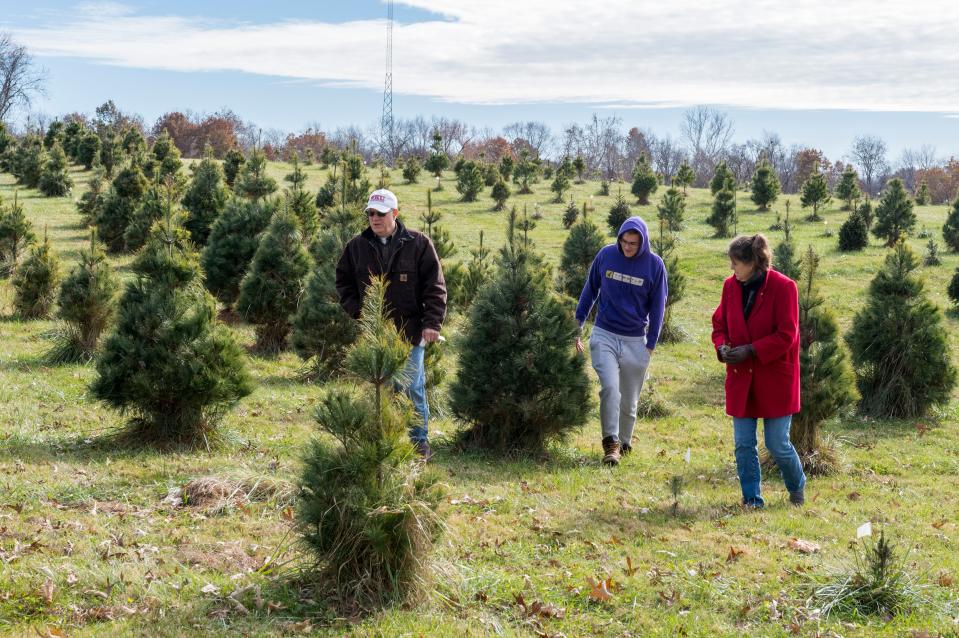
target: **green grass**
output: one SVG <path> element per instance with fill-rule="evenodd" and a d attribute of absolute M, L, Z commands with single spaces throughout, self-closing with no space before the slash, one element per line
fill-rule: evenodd
<path fill-rule="evenodd" d="M 448 531 L 435 552 L 436 576 L 425 600 L 413 609 L 387 609 L 366 617 L 341 618 L 298 581 L 304 558 L 290 531 L 288 489 L 218 505 L 178 507 L 164 500 L 172 490 L 199 476 L 295 483 L 306 441 L 316 434 L 310 414 L 321 388 L 299 382 L 302 363 L 292 354 L 249 360 L 258 388 L 225 418 L 228 443 L 212 452 L 132 451 L 114 448 L 109 436 L 124 420 L 86 395 L 92 366 L 48 367 L 43 362 L 53 321 L 22 322 L 12 318 L 10 281 L 0 285 L 0 633 L 22 637 L 54 626 L 70 636 L 288 635 L 313 627 L 316 635 L 394 636 L 673 635 L 909 635 L 909 631 L 957 632 L 959 565 L 959 443 L 956 433 L 957 401 L 921 422 L 877 422 L 848 417 L 825 428 L 839 442 L 845 470 L 836 476 L 810 480 L 805 510 L 790 509 L 779 477 L 766 480 L 767 511 L 740 512 L 729 419 L 723 412 L 722 369 L 711 352 L 709 319 L 729 270 L 724 240 L 713 239 L 705 219 L 711 200 L 707 190 L 693 189 L 677 251 L 688 279 L 687 295 L 673 315 L 690 340 L 658 348 L 651 369 L 659 395 L 676 408 L 672 417 L 637 423 L 634 453 L 614 472 L 600 467 L 598 415 L 547 460 L 505 460 L 488 456 L 455 454 L 444 443 L 458 426 L 449 420 L 434 420 L 435 462 L 449 488 Z M 935 605 L 907 617 L 851 623 L 840 619 L 819 620 L 807 603 L 809 577 L 846 560 L 856 527 L 869 519 L 911 548 L 910 567 L 928 585 Z M 780 197 L 772 209 L 781 213 L 790 199 L 799 253 L 811 242 L 821 254 L 824 292 L 846 330 L 885 251 L 876 240 L 862 254 L 840 255 L 825 230 L 836 232 L 846 215 L 834 200 L 821 223 L 807 223 L 794 195 Z M 504 237 L 503 214 L 494 212 L 487 191 L 474 204 L 459 203 L 450 172 L 433 200 L 465 259 L 483 229 L 489 247 L 498 248 Z M 70 198 L 47 199 L 20 189 L 27 214 L 39 231 L 45 226 L 67 269 L 88 239 Z M 555 267 L 566 231 L 560 225 L 565 203 L 555 203 L 547 181 L 509 202 L 543 214 L 530 236 Z M 418 228 L 430 179 L 408 186 L 392 173 L 404 220 Z M 942 266 L 922 269 L 930 295 L 942 308 L 959 256 L 944 252 Z M 759 214 L 740 191 L 740 233 L 766 232 L 775 245 L 781 234 L 767 231 L 776 212 Z M 594 219 L 602 225 L 619 186 L 600 198 L 598 181 L 574 186 L 575 201 L 591 198 Z M 920 220 L 938 239 L 946 206 L 919 207 Z M 610 578 L 616 583 L 610 601 L 592 600 L 588 580 Z M 670 477 L 681 472 L 685 478 L 678 517 L 671 514 Z M 793 536 L 820 544 L 821 552 L 808 557 L 786 547 Z M 947 318 L 954 360 L 959 364 L 958 321 Z M 0 194 L 9 199 L 15 189 L 10 175 L 0 175 Z M 313 191 L 323 182 L 323 170 L 306 167 Z M 649 222 L 655 219 L 655 206 L 631 206 Z M 77 198 L 90 174 L 74 171 Z M 252 329 L 235 327 L 244 344 L 253 344 Z M 290 167 L 273 163 L 269 171 L 280 180 Z M 910 240 L 920 255 L 927 240 Z M 682 460 L 687 447 L 693 450 L 689 467 Z M 534 601 L 554 606 L 536 613 Z M 455 338 L 457 321 L 446 330 Z"/>

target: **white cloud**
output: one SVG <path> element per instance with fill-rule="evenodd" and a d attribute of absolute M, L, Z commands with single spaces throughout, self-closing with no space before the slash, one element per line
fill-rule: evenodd
<path fill-rule="evenodd" d="M 612 0 L 602 2 L 486 0 L 406 0 L 402 2 L 449 18 L 399 25 L 394 30 L 394 91 L 455 102 L 496 103 L 571 101 L 615 105 L 619 108 L 707 103 L 769 108 L 953 111 L 959 100 L 959 47 L 955 46 L 959 14 L 949 1 L 804 0 L 788 4 L 773 0 L 731 0 L 720 4 L 689 0 L 660 3 Z M 381 19 L 338 23 L 283 21 L 261 25 L 229 24 L 175 16 L 144 16 L 114 2 L 83 6 L 54 26 L 15 30 L 16 37 L 38 55 L 80 57 L 126 67 L 187 71 L 233 70 L 355 87 L 380 88 L 383 80 L 385 24 Z"/>

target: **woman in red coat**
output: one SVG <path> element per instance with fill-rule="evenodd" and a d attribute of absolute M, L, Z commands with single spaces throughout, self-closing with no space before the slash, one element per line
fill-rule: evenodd
<path fill-rule="evenodd" d="M 760 489 L 761 474 L 757 448 L 757 422 L 762 417 L 765 444 L 779 468 L 793 504 L 803 505 L 805 478 L 800 459 L 790 440 L 791 416 L 800 410 L 798 296 L 796 282 L 770 268 L 771 256 L 767 240 L 762 234 L 751 236 L 741 236 L 732 241 L 728 250 L 733 275 L 724 281 L 721 301 L 712 318 L 712 338 L 719 360 L 727 364 L 725 387 L 727 414 L 733 417 L 735 454 L 744 505 L 761 508 L 764 504 Z"/>

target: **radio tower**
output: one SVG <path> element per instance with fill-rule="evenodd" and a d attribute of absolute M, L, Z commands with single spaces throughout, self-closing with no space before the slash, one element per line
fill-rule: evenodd
<path fill-rule="evenodd" d="M 392 58 L 393 36 L 393 23 L 394 15 L 393 0 L 388 0 L 386 51 L 386 69 L 381 122 L 381 130 L 384 155 L 391 165 L 393 161 L 394 145 L 394 130 L 392 84 Z"/>

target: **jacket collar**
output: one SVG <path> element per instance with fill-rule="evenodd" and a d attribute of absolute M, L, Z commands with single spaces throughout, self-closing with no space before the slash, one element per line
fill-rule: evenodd
<path fill-rule="evenodd" d="M 396 229 L 392 239 L 402 242 L 412 239 L 412 235 L 402 222 L 397 217 L 396 224 Z M 361 235 L 369 241 L 378 241 L 379 238 L 368 225 L 362 232 Z"/>

